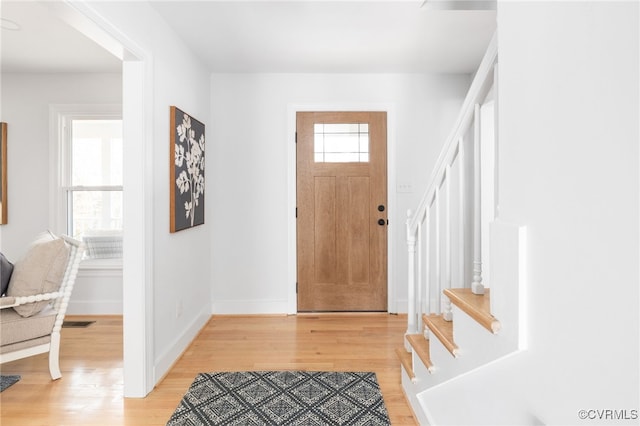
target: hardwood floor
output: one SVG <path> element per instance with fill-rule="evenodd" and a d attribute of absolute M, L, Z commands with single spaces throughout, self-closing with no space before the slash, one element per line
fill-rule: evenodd
<path fill-rule="evenodd" d="M 61 356 L 62 380 L 50 381 L 47 354 L 0 365 L 2 374 L 19 374 L 23 379 L 0 394 L 0 426 L 121 425 L 165 425 L 197 373 L 215 371 L 294 369 L 376 372 L 386 405 L 393 425 L 416 425 L 415 421 L 403 395 L 400 380 L 400 364 L 393 350 L 401 346 L 406 324 L 406 316 L 379 314 L 307 314 L 294 316 L 214 316 L 170 371 L 149 395 L 142 399 L 123 399 L 122 358 L 122 318 L 109 316 L 89 317 L 79 316 L 67 317 L 69 321 L 96 320 L 89 328 L 64 328 L 62 333 Z"/>

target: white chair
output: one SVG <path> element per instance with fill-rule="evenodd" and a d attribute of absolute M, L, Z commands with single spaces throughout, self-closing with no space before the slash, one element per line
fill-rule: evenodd
<path fill-rule="evenodd" d="M 60 379 L 61 375 L 59 365 L 60 333 L 68 305 L 84 250 L 84 244 L 67 236 L 62 236 L 68 251 L 68 257 L 60 285 L 57 290 L 49 293 L 33 294 L 22 296 L 7 296 L 0 298 L 0 364 L 44 353 L 49 353 L 49 368 L 52 380 Z M 38 302 L 45 306 L 41 311 L 31 316 L 25 317 L 12 308 L 33 304 Z M 12 287 L 13 275 L 8 286 Z"/>

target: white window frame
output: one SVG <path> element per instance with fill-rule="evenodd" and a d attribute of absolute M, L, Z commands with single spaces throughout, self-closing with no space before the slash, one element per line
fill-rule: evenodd
<path fill-rule="evenodd" d="M 96 120 L 122 120 L 122 106 L 118 104 L 85 104 L 61 105 L 50 105 L 50 177 L 49 200 L 50 210 L 49 225 L 51 230 L 57 234 L 66 234 L 68 227 L 68 213 L 67 192 L 70 188 L 65 185 L 71 173 L 70 154 L 70 122 L 75 119 Z M 122 258 L 116 259 L 85 259 L 81 264 L 81 269 L 122 269 Z M 97 187 L 86 187 L 93 190 L 103 190 L 107 187 Z M 109 191 L 115 186 L 108 186 Z M 123 190 L 122 185 L 119 190 Z"/>

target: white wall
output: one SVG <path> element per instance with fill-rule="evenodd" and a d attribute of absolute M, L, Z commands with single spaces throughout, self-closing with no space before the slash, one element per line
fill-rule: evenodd
<path fill-rule="evenodd" d="M 5 73 L 2 77 L 2 90 L 1 94 L 2 110 L 1 120 L 8 123 L 8 209 L 9 223 L 0 227 L 0 242 L 3 253 L 16 259 L 25 252 L 28 244 L 35 235 L 49 229 L 49 104 L 118 104 L 122 102 L 122 80 L 120 74 L 17 74 Z"/>
<path fill-rule="evenodd" d="M 17 261 L 25 252 L 29 243 L 40 233 L 49 229 L 59 234 L 66 230 L 53 229 L 50 220 L 50 154 L 49 108 L 50 104 L 120 104 L 122 100 L 122 74 L 10 74 L 2 75 L 1 107 L 2 115 L 1 120 L 8 123 L 8 224 L 0 226 L 0 250 L 13 262 Z M 122 312 L 122 270 L 111 270 L 106 273 L 80 270 L 70 302 L 68 312 L 72 314 L 117 314 Z"/>
<path fill-rule="evenodd" d="M 212 188 L 214 196 L 210 198 L 213 248 L 211 255 L 213 291 L 212 300 L 214 313 L 282 313 L 288 311 L 287 296 L 296 283 L 287 276 L 290 265 L 287 259 L 289 222 L 292 216 L 289 206 L 288 191 L 291 183 L 288 179 L 289 155 L 293 138 L 290 116 L 297 106 L 348 109 L 356 105 L 376 109 L 382 105 L 391 109 L 389 142 L 395 144 L 395 164 L 389 166 L 397 182 L 413 185 L 413 193 L 397 194 L 395 210 L 390 211 L 390 225 L 395 231 L 393 266 L 395 273 L 397 306 L 392 306 L 390 311 L 406 312 L 406 241 L 405 230 L 406 210 L 417 206 L 441 147 L 454 122 L 470 82 L 469 76 L 377 74 L 322 75 L 306 74 L 213 74 L 211 81 L 212 120 L 210 138 L 214 145 L 211 165 L 207 171 L 213 176 Z"/>
<path fill-rule="evenodd" d="M 428 404 L 440 413 L 440 424 L 460 424 L 464 414 L 453 404 L 464 400 L 474 421 L 484 424 L 517 423 L 542 424 L 638 424 L 639 394 L 639 168 L 639 8 L 637 2 L 499 2 L 498 11 L 499 57 L 500 62 L 499 93 L 500 216 L 503 220 L 527 227 L 527 313 L 529 350 L 430 392 Z M 587 420 L 580 419 L 578 410 L 615 410 L 628 420 L 612 420 L 587 411 Z"/>
<path fill-rule="evenodd" d="M 91 268 L 81 265 L 76 280 L 71 298 L 67 310 L 67 314 L 72 315 L 122 315 L 123 311 L 123 275 L 121 266 L 107 267 L 96 266 Z"/>

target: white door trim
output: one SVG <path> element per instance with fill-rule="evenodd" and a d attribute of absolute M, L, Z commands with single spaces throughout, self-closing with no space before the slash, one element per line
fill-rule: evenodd
<path fill-rule="evenodd" d="M 395 229 L 404 229 L 397 226 L 404 223 L 404 218 L 396 216 L 396 120 L 395 103 L 346 103 L 324 104 L 288 104 L 287 109 L 287 139 L 286 144 L 287 166 L 288 206 L 287 221 L 288 225 L 287 244 L 287 314 L 297 314 L 297 296 L 296 291 L 297 269 L 297 255 L 296 200 L 296 147 L 295 143 L 296 131 L 296 112 L 355 111 L 387 111 L 387 196 L 389 227 L 388 225 L 387 276 L 387 309 L 389 313 L 397 313 L 395 274 L 394 266 L 395 252 Z"/>
<path fill-rule="evenodd" d="M 124 397 L 145 397 L 155 386 L 154 362 L 153 285 L 153 233 L 152 196 L 153 182 L 152 165 L 153 127 L 153 58 L 150 52 L 143 49 L 126 36 L 86 2 L 47 2 L 51 12 L 123 61 L 123 125 L 124 141 L 136 141 L 128 145 L 124 163 L 123 195 L 125 208 L 123 214 L 123 333 Z"/>

